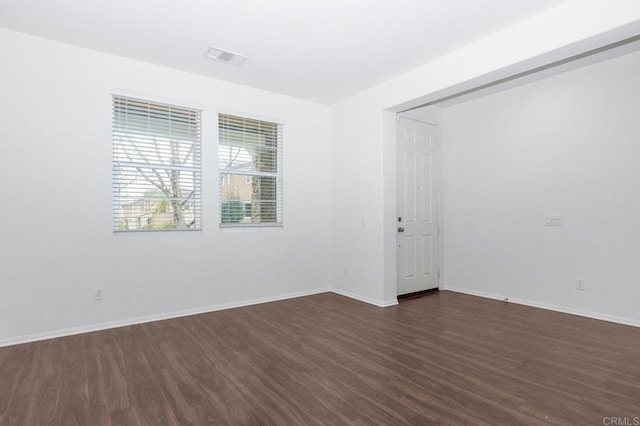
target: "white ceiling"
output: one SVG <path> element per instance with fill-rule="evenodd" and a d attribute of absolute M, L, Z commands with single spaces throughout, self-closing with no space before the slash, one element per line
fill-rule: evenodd
<path fill-rule="evenodd" d="M 260 0 L 0 0 L 0 26 L 5 28 L 199 74 L 327 104 L 335 102 L 483 37 L 565 2 L 558 0 Z M 206 59 L 203 55 L 209 45 L 246 55 L 250 59 L 240 68 Z"/>

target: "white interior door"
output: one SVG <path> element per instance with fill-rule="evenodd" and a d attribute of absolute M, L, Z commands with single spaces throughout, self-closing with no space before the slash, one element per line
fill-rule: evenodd
<path fill-rule="evenodd" d="M 437 158 L 436 152 L 438 128 L 434 125 L 407 118 L 401 116 L 397 125 L 397 232 L 397 294 L 402 295 L 439 287 L 438 239 L 439 233 L 438 227 L 436 186 Z"/>

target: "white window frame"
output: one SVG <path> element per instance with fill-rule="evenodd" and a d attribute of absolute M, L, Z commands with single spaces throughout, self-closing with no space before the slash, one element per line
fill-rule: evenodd
<path fill-rule="evenodd" d="M 111 97 L 113 118 L 112 129 L 113 229 L 114 233 L 126 232 L 202 231 L 202 193 L 201 189 L 202 173 L 202 137 L 202 107 L 166 99 L 117 90 L 112 90 Z M 166 203 L 170 211 L 174 203 L 182 202 L 182 208 L 186 205 L 190 222 L 174 228 L 168 227 L 173 223 L 165 217 L 159 226 L 147 228 L 144 223 L 154 223 L 151 217 L 134 217 L 130 215 L 125 219 L 133 219 L 135 229 L 123 228 L 121 220 L 123 213 L 123 203 L 136 197 L 140 197 L 139 203 L 151 204 L 147 191 L 143 194 L 130 188 L 128 193 L 123 194 L 123 190 L 134 177 L 139 182 L 143 182 L 147 176 L 146 183 L 150 185 L 154 181 L 159 184 L 163 182 L 164 172 L 169 180 L 176 173 L 182 180 L 184 171 L 187 176 L 191 190 L 187 197 L 178 192 L 179 197 L 170 197 L 160 190 L 161 184 L 153 189 L 160 193 L 153 196 L 157 203 Z M 190 153 L 182 157 L 184 164 L 173 164 L 163 150 L 169 147 L 174 148 L 182 155 L 181 149 L 188 148 Z M 154 118 L 150 111 L 148 116 L 138 114 L 136 124 L 132 124 L 127 121 L 126 114 L 142 111 L 145 104 L 156 113 Z M 143 144 L 153 141 L 156 150 L 148 154 L 144 152 Z M 152 122 L 157 125 L 166 123 L 168 130 L 163 132 L 153 128 Z M 123 142 L 123 138 L 130 137 L 137 134 L 141 142 Z M 125 111 L 120 116 L 116 111 L 118 102 L 118 111 Z M 127 106 L 129 101 L 133 105 L 130 110 Z M 185 131 L 188 137 L 182 141 Z M 193 173 L 191 180 L 188 173 Z M 177 124 L 176 130 L 171 126 Z M 139 189 L 144 187 L 139 183 Z M 185 125 L 189 130 L 184 130 Z"/>
<path fill-rule="evenodd" d="M 236 171 L 226 170 L 219 168 L 218 172 L 219 192 L 219 206 L 218 210 L 219 216 L 219 224 L 220 228 L 281 228 L 284 226 L 283 215 L 283 136 L 284 121 L 277 119 L 234 111 L 218 109 L 218 159 L 220 163 L 220 153 L 221 147 L 226 146 L 221 139 L 221 116 L 231 116 L 242 119 L 265 122 L 277 126 L 276 161 L 276 172 L 272 173 L 253 171 L 246 171 L 240 172 Z M 251 183 L 261 176 L 272 177 L 276 177 L 276 222 L 248 223 L 244 221 L 234 222 L 223 222 L 223 199 L 222 188 L 223 176 L 229 177 L 231 174 L 245 176 L 244 182 L 246 182 L 248 176 Z M 245 207 L 243 202 L 243 212 Z M 244 219 L 248 219 L 245 215 Z"/>

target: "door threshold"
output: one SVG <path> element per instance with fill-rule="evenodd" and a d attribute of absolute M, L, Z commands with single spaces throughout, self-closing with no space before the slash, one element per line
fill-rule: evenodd
<path fill-rule="evenodd" d="M 430 294 L 439 292 L 439 288 L 432 288 L 434 289 L 430 289 L 409 293 L 397 296 L 398 303 L 399 302 L 405 300 L 422 297 L 423 296 Z"/>

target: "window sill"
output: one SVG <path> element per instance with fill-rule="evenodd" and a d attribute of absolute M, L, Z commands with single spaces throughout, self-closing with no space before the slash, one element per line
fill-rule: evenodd
<path fill-rule="evenodd" d="M 284 228 L 283 224 L 219 224 L 219 229 L 222 231 L 240 231 L 244 230 L 246 231 L 263 229 L 266 230 L 272 229 L 273 230 L 279 230 Z"/>

